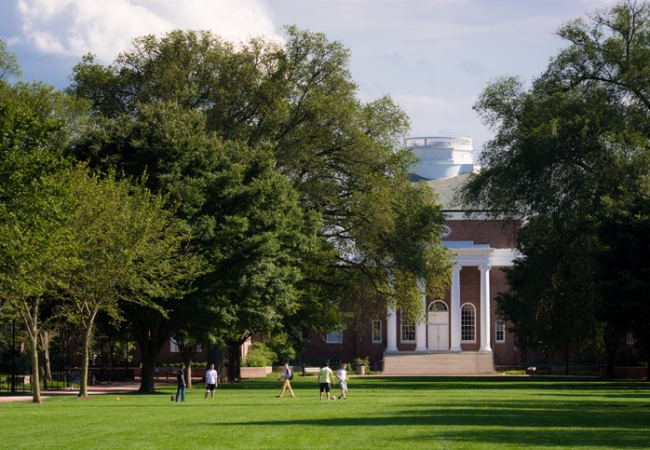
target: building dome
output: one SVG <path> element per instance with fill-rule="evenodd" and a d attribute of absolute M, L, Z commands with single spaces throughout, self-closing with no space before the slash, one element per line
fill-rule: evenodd
<path fill-rule="evenodd" d="M 430 180 L 449 178 L 465 173 L 470 173 L 474 171 L 474 150 L 472 146 L 472 139 L 467 137 L 441 136 L 431 137 L 412 137 L 405 139 L 405 147 L 411 150 L 415 156 L 420 159 L 414 168 L 414 173 L 420 177 Z"/>

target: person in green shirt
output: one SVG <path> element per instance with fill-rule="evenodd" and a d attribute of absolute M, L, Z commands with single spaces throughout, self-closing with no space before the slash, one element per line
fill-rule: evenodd
<path fill-rule="evenodd" d="M 330 400 L 331 385 L 334 379 L 332 371 L 329 367 L 329 363 L 326 363 L 325 366 L 320 369 L 318 379 L 319 384 L 320 388 L 320 401 L 323 397 L 323 392 L 326 391 L 327 393 L 327 400 Z"/>

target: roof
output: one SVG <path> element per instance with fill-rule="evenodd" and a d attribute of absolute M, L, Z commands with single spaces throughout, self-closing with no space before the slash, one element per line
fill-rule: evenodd
<path fill-rule="evenodd" d="M 444 210 L 454 210 L 456 211 L 463 210 L 463 206 L 456 201 L 456 194 L 461 186 L 467 182 L 470 174 L 468 173 L 464 173 L 453 177 L 431 180 L 422 179 L 438 194 L 440 203 L 444 204 Z"/>

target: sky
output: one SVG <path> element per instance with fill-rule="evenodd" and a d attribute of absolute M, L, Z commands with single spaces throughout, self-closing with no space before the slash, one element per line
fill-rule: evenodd
<path fill-rule="evenodd" d="M 148 34 L 160 34 L 175 29 L 208 29 L 235 43 L 256 36 L 284 40 L 282 26 L 295 24 L 300 28 L 325 33 L 330 40 L 340 41 L 351 50 L 351 73 L 359 88 L 359 96 L 364 102 L 389 94 L 407 113 L 411 120 L 411 136 L 455 135 L 474 138 L 474 149 L 480 150 L 492 134 L 471 108 L 489 81 L 504 75 L 517 75 L 528 83 L 541 74 L 549 61 L 565 44 L 555 33 L 562 24 L 613 4 L 614 0 L 183 0 L 0 0 L 0 37 L 17 56 L 24 72 L 23 81 L 45 81 L 59 88 L 66 88 L 71 69 L 87 53 L 94 53 L 100 62 L 110 64 L 121 51 L 128 50 L 132 38 Z"/>

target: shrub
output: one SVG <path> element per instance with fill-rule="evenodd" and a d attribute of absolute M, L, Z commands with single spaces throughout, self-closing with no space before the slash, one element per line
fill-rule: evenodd
<path fill-rule="evenodd" d="M 261 367 L 270 366 L 276 360 L 277 356 L 274 352 L 269 349 L 264 343 L 256 342 L 251 344 L 249 348 L 247 353 L 246 360 L 243 365 L 246 367 Z"/>
<path fill-rule="evenodd" d="M 276 358 L 274 361 L 278 362 L 282 364 L 288 361 L 296 359 L 296 351 L 289 339 L 286 333 L 280 333 L 273 336 L 272 338 L 265 342 L 265 344 L 269 350 L 276 354 Z"/>

